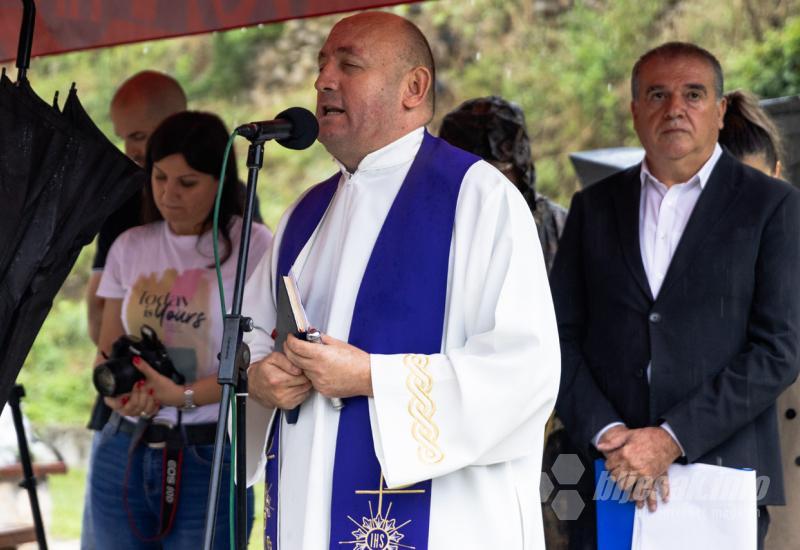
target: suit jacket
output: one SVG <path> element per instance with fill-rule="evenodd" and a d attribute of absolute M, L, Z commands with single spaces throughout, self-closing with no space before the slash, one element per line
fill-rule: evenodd
<path fill-rule="evenodd" d="M 640 165 L 614 175 L 575 195 L 550 278 L 559 326 L 562 355 L 562 385 L 556 409 L 575 443 L 591 456 L 595 452 L 590 440 L 607 424 L 620 420 L 633 429 L 668 422 L 685 450 L 685 461 L 756 469 L 759 476 L 769 476 L 769 489 L 759 504 L 776 504 L 784 502 L 775 402 L 778 395 L 797 377 L 800 334 L 800 294 L 796 290 L 800 275 L 800 193 L 787 184 L 744 166 L 725 151 L 718 161 L 692 213 L 667 272 L 657 299 L 653 299 L 642 262 L 639 241 Z M 645 372 L 651 363 L 650 382 Z"/>

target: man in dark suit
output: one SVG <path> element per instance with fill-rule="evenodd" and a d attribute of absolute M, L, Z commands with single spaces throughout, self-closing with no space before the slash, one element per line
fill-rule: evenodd
<path fill-rule="evenodd" d="M 800 295 L 795 288 L 800 276 L 800 192 L 738 162 L 716 144 L 725 111 L 722 71 L 714 55 L 692 44 L 667 43 L 643 55 L 633 68 L 631 110 L 636 131 L 646 152 L 644 161 L 575 195 L 551 275 L 562 349 L 562 381 L 557 410 L 574 442 L 590 457 L 603 455 L 612 478 L 625 488 L 632 489 L 639 505 L 655 510 L 659 492 L 663 499 L 668 491 L 667 469 L 673 461 L 700 462 L 737 468 L 752 468 L 769 479 L 768 489 L 759 502 L 759 546 L 769 524 L 765 506 L 784 503 L 775 404 L 776 397 L 797 377 L 800 334 Z"/>

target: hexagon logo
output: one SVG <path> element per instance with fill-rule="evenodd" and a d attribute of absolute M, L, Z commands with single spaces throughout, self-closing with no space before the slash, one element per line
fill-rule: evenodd
<path fill-rule="evenodd" d="M 540 485 L 539 484 L 540 496 L 541 502 L 547 502 L 552 493 L 554 489 L 554 486 L 549 476 L 545 472 L 541 472 Z"/>
<path fill-rule="evenodd" d="M 576 520 L 585 509 L 586 505 L 576 487 L 586 470 L 577 454 L 569 453 L 565 454 L 558 454 L 550 467 L 549 475 L 543 471 L 540 480 L 540 495 L 542 503 L 547 503 L 549 497 L 553 497 L 550 503 L 553 512 L 560 521 Z"/>
<path fill-rule="evenodd" d="M 577 490 L 569 489 L 571 490 L 560 490 L 556 495 L 551 504 L 551 506 L 559 520 L 563 521 L 576 520 L 584 509 L 585 505 Z"/>
<path fill-rule="evenodd" d="M 585 470 L 579 457 L 575 454 L 560 454 L 553 463 L 551 470 L 557 482 L 562 485 L 574 485 L 578 483 Z"/>

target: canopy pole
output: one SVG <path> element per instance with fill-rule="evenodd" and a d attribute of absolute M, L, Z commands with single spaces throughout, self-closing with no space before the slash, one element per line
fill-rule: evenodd
<path fill-rule="evenodd" d="M 21 0 L 23 5 L 23 14 L 21 24 L 18 47 L 16 66 L 18 70 L 17 77 L 17 83 L 19 84 L 27 79 L 26 73 L 30 63 L 34 30 L 36 9 L 34 0 Z"/>

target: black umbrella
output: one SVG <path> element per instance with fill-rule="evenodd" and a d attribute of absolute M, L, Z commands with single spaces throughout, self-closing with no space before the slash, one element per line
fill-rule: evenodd
<path fill-rule="evenodd" d="M 52 304 L 53 299 L 69 273 L 82 247 L 91 242 L 108 214 L 116 209 L 143 185 L 144 173 L 103 136 L 85 112 L 73 87 L 61 113 L 39 98 L 24 79 L 16 85 L 3 75 L 0 79 L 0 242 L 0 387 L 0 408 L 5 404 L 14 381 Z"/>
<path fill-rule="evenodd" d="M 26 232 L 26 226 L 29 221 L 24 215 L 36 201 L 43 188 L 41 181 L 45 174 L 52 171 L 49 166 L 42 166 L 34 171 L 34 166 L 40 159 L 31 150 L 42 150 L 43 144 L 37 142 L 44 132 L 36 132 L 25 123 L 37 106 L 31 103 L 28 91 L 24 88 L 16 89 L 4 73 L 0 79 L 0 149 L 0 198 L 4 214 L 0 218 L 0 233 L 3 237 L 0 241 L 0 280 L 5 281 L 5 271 L 8 267 L 18 242 L 17 234 Z M 66 142 L 62 139 L 52 139 L 45 145 L 57 154 L 50 153 L 49 158 L 54 159 L 61 155 Z"/>

